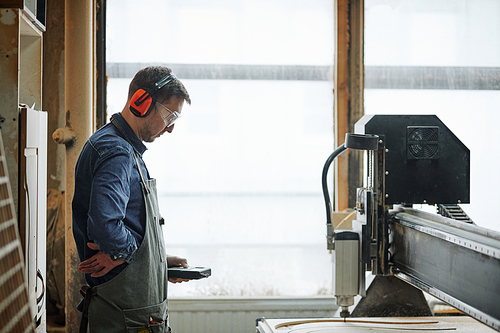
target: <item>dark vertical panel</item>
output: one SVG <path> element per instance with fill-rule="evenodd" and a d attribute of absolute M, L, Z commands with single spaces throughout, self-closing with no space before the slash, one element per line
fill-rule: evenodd
<path fill-rule="evenodd" d="M 96 0 L 96 51 L 96 88 L 96 123 L 97 129 L 104 125 L 106 123 L 107 115 L 107 85 L 106 62 L 106 0 Z"/>

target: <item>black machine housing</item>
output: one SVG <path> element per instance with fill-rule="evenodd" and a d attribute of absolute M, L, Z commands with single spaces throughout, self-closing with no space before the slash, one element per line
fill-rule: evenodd
<path fill-rule="evenodd" d="M 385 155 L 378 167 L 383 167 L 383 184 L 385 205 L 402 204 L 449 204 L 470 203 L 470 151 L 444 124 L 436 115 L 364 115 L 355 125 L 355 133 L 362 134 L 372 134 L 380 136 Z"/>
<path fill-rule="evenodd" d="M 470 202 L 470 150 L 434 115 L 365 115 L 355 125 L 355 134 L 379 135 L 378 150 L 367 152 L 367 184 L 357 190 L 357 216 L 352 227 L 360 233 L 361 245 L 361 257 L 360 278 L 362 282 L 364 270 L 372 271 L 374 275 L 389 276 L 393 250 L 389 232 L 391 218 L 389 212 L 395 204 L 410 207 L 414 204 L 457 205 Z M 365 283 L 361 282 L 361 290 Z"/>

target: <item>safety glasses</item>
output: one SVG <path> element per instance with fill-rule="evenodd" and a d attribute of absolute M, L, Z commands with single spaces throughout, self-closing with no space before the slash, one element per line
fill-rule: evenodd
<path fill-rule="evenodd" d="M 171 126 L 175 123 L 177 119 L 181 117 L 180 113 L 176 111 L 173 111 L 169 109 L 160 103 L 158 101 L 156 104 L 156 109 L 162 118 L 164 122 L 167 127 Z"/>

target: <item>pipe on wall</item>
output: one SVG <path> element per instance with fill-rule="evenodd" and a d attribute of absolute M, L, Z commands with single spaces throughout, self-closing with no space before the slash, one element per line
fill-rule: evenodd
<path fill-rule="evenodd" d="M 72 203 L 74 188 L 74 172 L 77 159 L 84 144 L 92 132 L 93 125 L 94 95 L 93 85 L 94 75 L 93 36 L 94 32 L 93 18 L 94 0 L 66 0 L 65 31 L 65 96 L 66 130 L 75 133 L 75 138 L 70 144 L 66 144 L 66 200 L 65 204 L 66 220 L 66 332 L 78 332 L 81 315 L 75 308 L 82 298 L 78 291 L 85 282 L 83 274 L 77 270 L 79 260 L 73 236 L 72 225 Z"/>

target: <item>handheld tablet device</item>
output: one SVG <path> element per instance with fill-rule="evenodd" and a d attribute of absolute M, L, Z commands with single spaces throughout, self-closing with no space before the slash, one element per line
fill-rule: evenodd
<path fill-rule="evenodd" d="M 168 269 L 168 276 L 169 278 L 194 279 L 208 278 L 211 274 L 211 268 L 205 267 L 190 267 L 186 268 L 180 267 L 172 267 Z"/>

